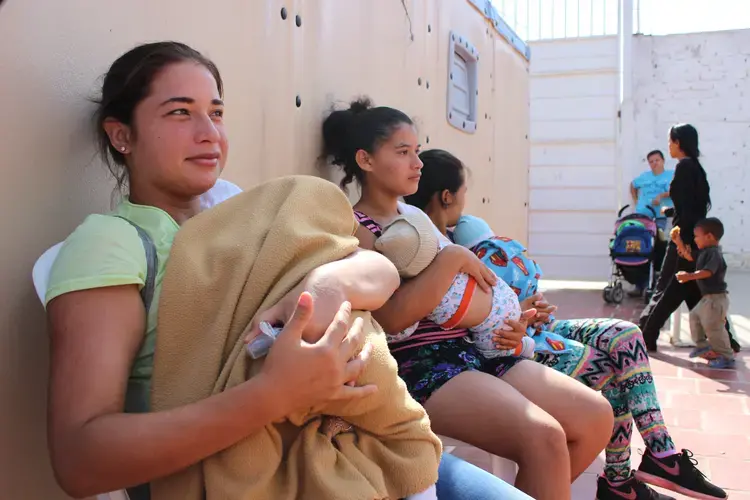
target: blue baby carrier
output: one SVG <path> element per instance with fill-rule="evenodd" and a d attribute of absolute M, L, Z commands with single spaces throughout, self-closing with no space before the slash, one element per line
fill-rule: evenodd
<path fill-rule="evenodd" d="M 612 269 L 608 285 L 603 292 L 605 302 L 618 304 L 622 302 L 624 295 L 622 280 L 647 290 L 645 294 L 647 302 L 656 281 L 655 262 L 655 250 L 657 231 L 655 212 L 653 217 L 637 213 L 633 213 L 623 217 L 622 213 L 629 206 L 625 205 L 618 214 L 613 237 L 610 241 L 609 249 L 612 262 Z"/>

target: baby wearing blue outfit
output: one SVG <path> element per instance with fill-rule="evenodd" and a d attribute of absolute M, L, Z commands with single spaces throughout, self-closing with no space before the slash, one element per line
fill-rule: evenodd
<path fill-rule="evenodd" d="M 488 224 L 483 219 L 469 215 L 464 215 L 459 220 L 453 231 L 453 242 L 471 250 L 505 283 L 515 292 L 519 301 L 522 301 L 538 292 L 538 282 L 542 275 L 541 267 L 525 254 L 526 250 L 518 241 L 503 237 L 496 236 Z M 528 333 L 535 340 L 535 352 L 542 353 L 564 353 L 569 351 L 564 337 L 552 333 L 539 328 L 529 327 Z M 549 323 L 555 320 L 550 316 Z"/>
<path fill-rule="evenodd" d="M 518 296 L 500 279 L 490 292 L 483 291 L 472 277 L 464 273 L 458 273 L 449 290 L 428 318 L 443 329 L 467 328 L 471 334 L 472 340 L 483 355 L 488 358 L 511 356 L 534 357 L 534 341 L 527 335 L 515 350 L 500 350 L 494 346 L 494 337 L 497 330 L 510 328 L 505 323 L 506 319 L 517 320 L 521 314 Z M 440 235 L 426 214 L 420 211 L 404 213 L 383 229 L 382 235 L 375 241 L 375 249 L 391 260 L 403 278 L 414 277 L 424 270 L 434 259 L 441 250 L 452 243 Z M 412 334 L 415 328 L 411 328 L 399 335 L 399 340 Z"/>

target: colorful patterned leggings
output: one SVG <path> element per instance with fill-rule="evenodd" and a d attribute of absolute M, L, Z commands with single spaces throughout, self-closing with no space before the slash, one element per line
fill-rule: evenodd
<path fill-rule="evenodd" d="M 656 457 L 663 457 L 676 453 L 675 447 L 664 422 L 656 393 L 647 353 L 641 332 L 634 323 L 613 319 L 587 319 L 583 320 L 559 320 L 549 326 L 549 330 L 566 338 L 571 351 L 564 354 L 537 354 L 536 361 L 578 380 L 594 390 L 601 391 L 613 408 L 615 419 L 613 433 L 605 451 L 606 455 L 605 475 L 614 480 L 627 478 L 630 473 L 630 447 L 633 420 L 646 445 Z"/>

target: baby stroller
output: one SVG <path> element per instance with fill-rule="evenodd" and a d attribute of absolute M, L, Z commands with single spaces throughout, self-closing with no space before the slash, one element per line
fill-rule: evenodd
<path fill-rule="evenodd" d="M 657 279 L 656 245 L 658 244 L 657 239 L 656 212 L 649 207 L 654 217 L 636 213 L 629 214 L 623 217 L 622 215 L 629 205 L 625 205 L 618 213 L 618 218 L 615 224 L 614 236 L 610 241 L 610 255 L 612 262 L 612 269 L 608 284 L 603 291 L 603 300 L 608 303 L 620 304 L 624 298 L 622 279 L 631 284 L 645 287 L 644 299 L 647 304 L 650 299 Z"/>

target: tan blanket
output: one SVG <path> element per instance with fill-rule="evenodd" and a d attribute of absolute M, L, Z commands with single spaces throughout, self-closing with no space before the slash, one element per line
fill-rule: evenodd
<path fill-rule="evenodd" d="M 235 197 L 191 219 L 178 231 L 162 285 L 151 405 L 154 412 L 195 402 L 237 385 L 258 372 L 264 360 L 253 361 L 247 354 L 240 335 L 256 314 L 277 302 L 313 269 L 351 254 L 359 244 L 353 236 L 357 225 L 347 198 L 333 183 L 315 177 L 297 176 L 274 180 Z M 397 499 L 423 490 L 436 481 L 441 448 L 438 438 L 431 432 L 425 411 L 409 396 L 386 345 L 384 333 L 366 312 L 364 316 L 369 340 L 374 343 L 374 353 L 358 383 L 376 383 L 380 389 L 375 395 L 354 402 L 328 405 L 322 413 L 344 417 L 355 429 L 330 439 L 320 432 L 321 418 L 317 416 L 271 425 L 199 464 L 151 484 L 153 500 L 201 500 L 205 495 L 208 500 L 352 500 Z"/>

